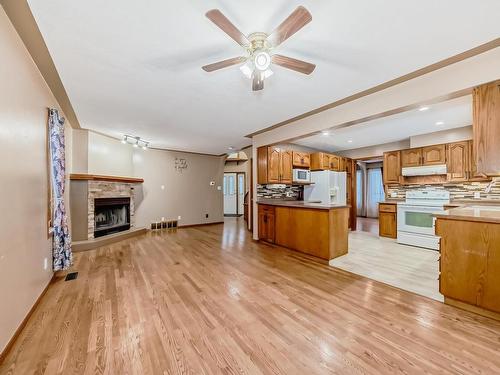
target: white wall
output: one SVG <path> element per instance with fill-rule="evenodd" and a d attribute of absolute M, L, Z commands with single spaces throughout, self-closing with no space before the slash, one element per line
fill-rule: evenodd
<path fill-rule="evenodd" d="M 51 242 L 47 234 L 48 189 L 46 144 L 47 120 L 47 107 L 58 107 L 57 103 L 5 13 L 0 6 L 0 161 L 1 188 L 0 243 L 0 353 L 4 348 L 52 277 L 51 262 Z M 67 147 L 70 148 L 72 143 L 71 130 L 67 122 Z M 71 153 L 67 154 L 67 167 L 71 169 Z M 48 259 L 49 269 L 44 269 L 44 259 Z"/>
<path fill-rule="evenodd" d="M 469 140 L 473 138 L 472 124 L 471 126 L 464 127 L 446 130 L 427 134 L 410 137 L 410 147 L 413 148 L 445 143 L 449 143 L 458 141 Z"/>
<path fill-rule="evenodd" d="M 361 148 L 336 152 L 335 154 L 355 159 L 370 157 L 378 156 L 382 156 L 384 152 L 405 149 L 410 147 L 410 140 L 409 139 L 401 141 L 394 142 L 378 145 Z"/>

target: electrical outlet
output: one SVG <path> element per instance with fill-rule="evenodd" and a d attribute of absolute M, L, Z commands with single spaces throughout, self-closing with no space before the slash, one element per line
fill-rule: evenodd
<path fill-rule="evenodd" d="M 181 216 L 178 216 L 178 220 L 181 220 Z"/>
<path fill-rule="evenodd" d="M 477 191 L 475 191 L 474 194 L 474 199 L 480 199 L 481 197 L 481 193 Z"/>
<path fill-rule="evenodd" d="M 161 221 L 164 222 L 165 221 L 165 217 L 161 217 Z"/>
<path fill-rule="evenodd" d="M 47 270 L 48 268 L 48 258 L 44 258 L 44 270 Z"/>

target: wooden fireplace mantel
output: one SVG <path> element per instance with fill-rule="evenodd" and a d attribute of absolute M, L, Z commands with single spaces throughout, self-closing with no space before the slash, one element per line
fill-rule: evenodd
<path fill-rule="evenodd" d="M 70 180 L 85 180 L 104 181 L 111 182 L 134 183 L 143 183 L 145 179 L 139 178 L 119 176 L 98 175 L 92 174 L 70 174 Z"/>

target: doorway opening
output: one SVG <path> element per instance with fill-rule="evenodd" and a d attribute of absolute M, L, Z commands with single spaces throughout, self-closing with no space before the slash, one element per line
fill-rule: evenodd
<path fill-rule="evenodd" d="M 356 202 L 357 230 L 372 233 L 378 235 L 379 231 L 379 214 L 378 205 L 385 200 L 385 195 L 383 181 L 383 161 L 382 157 L 374 157 L 356 161 L 356 193 L 357 197 Z"/>
<path fill-rule="evenodd" d="M 246 183 L 246 176 L 244 172 L 237 172 L 233 173 L 224 173 L 223 183 L 224 203 L 224 216 L 233 217 L 238 217 L 244 214 L 245 201 Z"/>

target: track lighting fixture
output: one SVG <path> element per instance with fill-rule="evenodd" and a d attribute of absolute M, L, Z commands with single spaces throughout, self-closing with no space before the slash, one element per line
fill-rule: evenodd
<path fill-rule="evenodd" d="M 143 150 L 147 150 L 149 148 L 150 142 L 140 138 L 136 136 L 124 135 L 122 141 L 120 141 L 124 144 L 130 144 L 135 148 L 141 147 Z"/>

